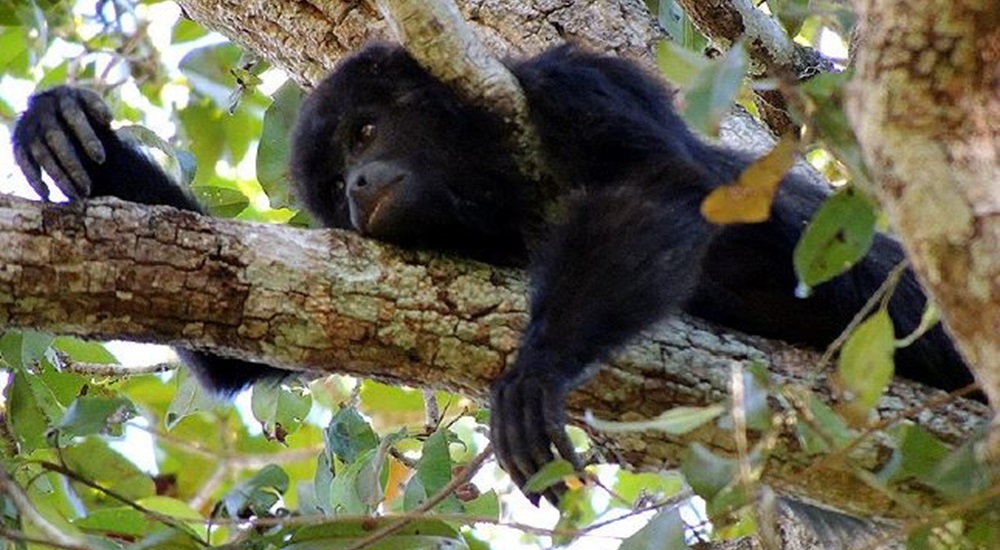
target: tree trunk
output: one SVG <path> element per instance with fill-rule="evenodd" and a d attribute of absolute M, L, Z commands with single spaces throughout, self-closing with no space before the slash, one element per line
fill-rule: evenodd
<path fill-rule="evenodd" d="M 1000 3 L 994 1 L 938 0 L 914 9 L 914 3 L 900 0 L 864 0 L 855 2 L 862 23 L 861 42 L 849 106 L 863 152 L 877 184 L 875 190 L 891 222 L 901 236 L 916 271 L 938 303 L 954 337 L 995 409 L 1000 405 L 1000 186 Z M 991 454 L 1000 464 L 1000 415 L 993 420 Z"/>

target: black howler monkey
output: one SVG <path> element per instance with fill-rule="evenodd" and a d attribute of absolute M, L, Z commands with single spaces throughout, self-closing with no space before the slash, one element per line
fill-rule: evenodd
<path fill-rule="evenodd" d="M 735 179 L 750 159 L 697 139 L 673 111 L 669 93 L 660 83 L 627 61 L 563 46 L 509 65 L 522 86 L 551 171 L 572 193 L 567 217 L 533 253 L 531 315 L 515 364 L 494 385 L 492 393 L 492 436 L 499 461 L 520 486 L 557 454 L 578 462 L 564 430 L 564 397 L 585 379 L 589 368 L 655 321 L 677 309 L 745 332 L 821 347 L 831 343 L 904 255 L 891 236 L 877 235 L 870 254 L 847 273 L 819 287 L 809 299 L 796 299 L 791 256 L 802 229 L 830 190 L 789 175 L 778 192 L 768 222 L 717 227 L 700 216 L 699 205 L 709 191 Z M 374 44 L 345 59 L 304 103 L 293 138 L 292 171 L 300 200 L 324 226 L 350 229 L 396 244 L 461 253 L 494 262 L 527 257 L 521 226 L 526 210 L 521 191 L 526 184 L 509 155 L 504 124 L 484 109 L 467 104 L 396 45 Z M 109 111 L 94 93 L 62 86 L 36 95 L 15 129 L 16 160 L 37 192 L 45 196 L 44 170 L 71 199 L 109 194 L 128 200 L 202 211 L 161 169 L 108 128 Z M 940 326 L 895 354 L 899 374 L 946 389 L 962 387 L 972 378 Z M 180 352 L 203 384 L 230 393 L 256 380 L 282 374 L 264 365 L 184 351 Z M 911 273 L 906 272 L 895 291 L 889 308 L 899 335 L 907 334 L 917 326 L 926 299 Z"/>

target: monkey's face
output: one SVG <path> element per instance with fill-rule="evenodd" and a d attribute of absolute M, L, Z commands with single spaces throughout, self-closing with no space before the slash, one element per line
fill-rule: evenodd
<path fill-rule="evenodd" d="M 434 79 L 398 48 L 377 46 L 348 59 L 312 93 L 303 106 L 294 135 L 291 169 L 297 185 L 297 195 L 324 226 L 349 228 L 378 239 L 400 245 L 462 252 L 485 258 L 496 257 L 498 248 L 522 247 L 517 229 L 521 180 L 507 152 L 501 123 L 486 111 L 464 105 L 446 86 Z"/>

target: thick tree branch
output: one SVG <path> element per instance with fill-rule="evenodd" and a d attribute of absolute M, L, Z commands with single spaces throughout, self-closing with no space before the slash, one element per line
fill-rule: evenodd
<path fill-rule="evenodd" d="M 194 347 L 287 367 L 322 372 L 341 372 L 412 385 L 445 388 L 480 397 L 511 357 L 526 319 L 526 284 L 522 273 L 427 253 L 405 252 L 341 231 L 310 231 L 213 219 L 164 207 L 146 207 L 107 199 L 76 205 L 53 205 L 0 196 L 0 314 L 0 324 L 100 339 L 121 338 Z M 602 418 L 653 416 L 677 405 L 703 406 L 725 400 L 733 366 L 765 362 L 779 384 L 824 391 L 824 378 L 816 373 L 817 355 L 765 340 L 721 332 L 694 321 L 675 319 L 627 348 L 588 385 L 571 397 L 568 408 L 578 420 L 585 409 Z M 766 480 L 779 489 L 867 515 L 904 517 L 906 508 L 858 480 L 851 470 L 875 471 L 892 455 L 881 439 L 873 436 L 843 459 L 814 464 L 791 433 L 781 433 L 766 471 Z M 710 425 L 682 438 L 657 433 L 601 434 L 598 439 L 620 458 L 639 467 L 671 467 L 691 441 L 699 441 L 722 453 L 732 453 L 732 434 Z M 934 415 L 915 414 L 913 419 L 952 443 L 964 441 L 985 412 L 979 404 L 959 400 L 936 409 Z M 936 393 L 902 381 L 893 386 L 880 414 L 892 416 L 912 406 L 915 412 Z M 931 506 L 938 502 L 916 486 L 899 493 L 909 501 Z"/>
<path fill-rule="evenodd" d="M 372 38 L 392 38 L 375 8 L 375 2 L 345 2 L 330 0 L 177 0 L 190 17 L 267 59 L 307 87 L 323 78 L 340 57 Z M 662 37 L 642 2 L 634 0 L 590 0 L 575 2 L 533 2 L 501 0 L 458 0 L 457 5 L 479 39 L 498 57 L 523 55 L 540 52 L 555 43 L 570 39 L 600 50 L 631 58 L 648 60 L 652 41 Z"/>
<path fill-rule="evenodd" d="M 917 273 L 941 306 L 942 313 L 995 409 L 1000 407 L 1000 189 L 1000 45 L 1000 15 L 994 2 L 939 0 L 914 9 L 911 2 L 892 0 L 855 1 L 860 16 L 862 44 L 857 59 L 857 71 L 848 106 L 866 160 L 877 183 L 876 192 L 894 228 L 898 229 Z M 995 420 L 991 447 L 992 455 L 1000 465 L 1000 415 Z"/>

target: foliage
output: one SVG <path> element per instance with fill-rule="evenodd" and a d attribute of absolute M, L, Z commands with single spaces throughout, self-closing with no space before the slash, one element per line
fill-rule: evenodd
<path fill-rule="evenodd" d="M 0 538 L 8 539 L 0 548 L 40 548 L 57 533 L 79 547 L 108 548 L 346 548 L 395 524 L 372 515 L 420 511 L 416 521 L 378 539 L 371 548 L 484 548 L 490 538 L 499 549 L 512 546 L 494 531 L 473 527 L 500 521 L 500 501 L 511 502 L 506 484 L 477 479 L 434 501 L 485 447 L 483 411 L 459 396 L 436 394 L 445 414 L 427 427 L 422 392 L 340 377 L 254 389 L 231 405 L 207 396 L 182 372 L 134 375 L 100 344 L 37 333 L 8 331 L 0 337 L 0 366 L 4 374 L 0 439 Z M 291 207 L 287 183 L 287 133 L 302 93 L 260 63 L 156 1 L 97 1 L 97 15 L 64 0 L 0 1 L 0 85 L 31 91 L 62 82 L 85 84 L 105 93 L 118 120 L 134 125 L 130 133 L 176 170 L 214 215 L 274 223 L 305 223 Z M 659 429 L 680 435 L 712 421 L 753 441 L 736 457 L 724 457 L 692 444 L 678 474 L 624 473 L 609 467 L 589 468 L 585 475 L 602 483 L 581 483 L 566 463 L 553 463 L 531 481 L 539 488 L 573 478 L 553 540 L 568 544 L 610 519 L 638 517 L 649 521 L 620 547 L 630 549 L 677 549 L 697 538 L 738 536 L 752 532 L 774 431 L 791 424 L 800 445 L 818 457 L 840 456 L 872 434 L 862 428 L 892 371 L 893 333 L 887 316 L 879 310 L 848 339 L 838 365 L 838 384 L 856 398 L 846 410 L 835 410 L 804 390 L 777 385 L 761 367 L 736 376 L 744 388 L 740 399 L 703 409 L 680 408 L 638 425 L 593 421 L 598 430 Z M 890 495 L 895 484 L 920 483 L 953 505 L 909 526 L 909 548 L 986 547 L 999 541 L 997 512 L 987 507 L 991 485 L 969 444 L 955 449 L 913 424 L 897 422 L 881 435 L 893 438 L 896 451 L 872 482 Z M 660 1 L 661 20 L 678 41 L 658 52 L 665 73 L 687 92 L 687 121 L 709 135 L 735 100 L 746 103 L 745 58 L 740 47 L 713 61 L 700 55 L 707 43 L 672 1 Z M 833 196 L 811 225 L 795 256 L 803 289 L 834 276 L 866 253 L 877 218 L 871 204 L 849 187 Z M 860 155 L 839 105 L 843 76 L 820 77 L 800 88 L 801 120 L 817 127 L 816 140 L 802 144 L 837 179 L 865 177 Z M 824 28 L 842 33 L 850 25 L 850 13 L 812 8 L 808 1 L 766 2 L 789 32 L 812 44 Z M 726 219 L 742 220 L 765 211 L 777 177 L 787 169 L 790 139 L 771 159 L 760 162 L 734 185 L 758 195 L 751 210 L 727 198 L 720 206 Z M 713 529 L 688 525 L 691 509 L 681 507 L 693 491 L 702 498 Z M 27 94 L 1 92 L 0 117 L 9 125 Z M 524 533 L 522 543 L 541 545 L 542 538 Z M 172 16 L 172 26 L 149 24 Z"/>

